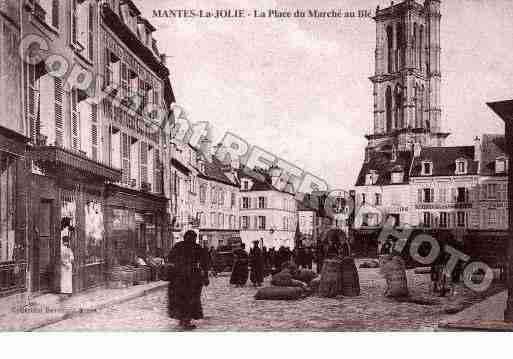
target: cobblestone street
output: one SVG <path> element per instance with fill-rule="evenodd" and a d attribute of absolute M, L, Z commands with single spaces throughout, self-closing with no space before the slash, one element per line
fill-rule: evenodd
<path fill-rule="evenodd" d="M 361 288 L 361 296 L 353 298 L 340 298 L 331 299 L 312 297 L 297 301 L 256 301 L 253 297 L 256 291 L 254 287 L 236 288 L 229 286 L 229 276 L 220 276 L 211 280 L 211 284 L 203 293 L 205 319 L 197 323 L 199 330 L 210 331 L 385 331 L 433 330 L 441 318 L 452 312 L 460 310 L 498 290 L 492 287 L 487 293 L 478 295 L 462 288 L 458 289 L 458 294 L 451 298 L 438 298 L 429 296 L 429 274 L 414 274 L 413 270 L 408 270 L 408 280 L 412 301 L 402 303 L 384 297 L 385 282 L 379 274 L 379 269 L 359 269 Z M 176 322 L 167 317 L 166 306 L 166 290 L 162 289 L 148 295 L 93 313 L 69 319 L 40 329 L 44 331 L 75 330 L 90 330 L 161 331 L 176 330 Z"/>

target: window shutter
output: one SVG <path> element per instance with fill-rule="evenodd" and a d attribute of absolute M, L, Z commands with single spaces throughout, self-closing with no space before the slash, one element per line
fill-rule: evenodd
<path fill-rule="evenodd" d="M 457 200 L 457 190 L 456 188 L 452 188 L 451 191 L 451 202 L 456 202 Z"/>
<path fill-rule="evenodd" d="M 56 28 L 60 27 L 59 26 L 59 0 L 53 0 L 52 3 L 52 26 Z"/>
<path fill-rule="evenodd" d="M 127 184 L 127 186 L 130 182 L 130 138 L 127 134 L 123 133 L 122 136 L 122 147 L 121 151 L 122 161 L 122 183 Z"/>
<path fill-rule="evenodd" d="M 434 193 L 434 188 L 430 188 L 430 200 L 431 202 L 435 202 Z"/>
<path fill-rule="evenodd" d="M 71 93 L 71 143 L 74 150 L 80 150 L 79 125 L 80 120 L 79 118 L 77 98 L 78 98 L 78 91 L 74 88 Z"/>
<path fill-rule="evenodd" d="M 97 112 L 97 105 L 95 104 L 91 104 L 91 145 L 92 147 L 91 152 L 93 160 L 98 160 L 98 133 Z"/>
<path fill-rule="evenodd" d="M 422 189 L 418 189 L 418 203 L 423 203 L 423 191 Z"/>
<path fill-rule="evenodd" d="M 94 39 L 93 35 L 94 31 L 94 7 L 92 3 L 90 3 L 88 9 L 88 53 L 89 59 L 93 60 L 94 50 L 94 45 L 93 41 Z"/>
<path fill-rule="evenodd" d="M 141 141 L 140 148 L 140 170 L 141 184 L 144 182 L 148 182 L 147 178 L 148 176 L 147 162 L 148 158 L 148 152 L 146 143 Z"/>
<path fill-rule="evenodd" d="M 54 77 L 54 112 L 56 143 L 56 145 L 63 145 L 64 139 L 64 133 L 63 110 L 63 88 L 62 81 L 60 78 Z"/>

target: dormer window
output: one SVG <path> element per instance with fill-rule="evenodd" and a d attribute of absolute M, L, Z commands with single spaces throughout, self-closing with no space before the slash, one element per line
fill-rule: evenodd
<path fill-rule="evenodd" d="M 433 169 L 433 165 L 431 161 L 423 161 L 422 164 L 422 169 L 421 174 L 424 176 L 431 176 L 432 174 Z"/>
<path fill-rule="evenodd" d="M 394 183 L 402 183 L 404 180 L 404 172 L 392 172 L 391 178 L 391 182 Z"/>
<path fill-rule="evenodd" d="M 507 169 L 507 159 L 503 157 L 499 157 L 501 158 L 497 158 L 495 162 L 495 173 L 497 174 L 501 174 L 506 173 Z"/>
<path fill-rule="evenodd" d="M 247 180 L 243 180 L 242 183 L 242 189 L 245 190 L 249 190 L 249 181 Z"/>
<path fill-rule="evenodd" d="M 377 171 L 372 170 L 366 175 L 365 184 L 368 185 L 374 185 L 377 181 L 378 176 L 376 172 Z"/>
<path fill-rule="evenodd" d="M 467 161 L 464 159 L 459 159 L 457 160 L 456 161 L 456 174 L 466 174 L 467 172 Z"/>

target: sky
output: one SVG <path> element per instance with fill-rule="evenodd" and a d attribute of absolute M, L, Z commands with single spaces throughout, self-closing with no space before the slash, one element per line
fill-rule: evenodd
<path fill-rule="evenodd" d="M 387 7 L 391 2 L 379 0 L 324 0 L 316 2 L 305 0 L 266 0 L 260 1 L 234 0 L 135 0 L 135 4 L 157 29 L 154 34 L 161 52 L 166 53 L 176 102 L 185 108 L 192 122 L 207 121 L 214 127 L 214 144 L 220 141 L 225 132 L 229 131 L 266 150 L 327 181 L 331 188 L 349 189 L 354 185 L 363 157 L 366 141 L 364 136 L 369 130 L 372 119 L 372 86 L 368 78 L 374 74 L 375 22 L 370 18 L 314 19 L 310 18 L 259 18 L 247 17 L 242 19 L 158 18 L 152 16 L 153 9 L 239 9 L 252 10 L 336 9 L 351 11 L 366 9 L 374 14 L 376 6 Z M 446 145 L 466 145 L 482 133 L 504 133 L 503 122 L 486 106 L 486 102 L 513 98 L 513 3 L 508 0 L 443 0 L 441 13 L 442 129 L 451 133 Z"/>

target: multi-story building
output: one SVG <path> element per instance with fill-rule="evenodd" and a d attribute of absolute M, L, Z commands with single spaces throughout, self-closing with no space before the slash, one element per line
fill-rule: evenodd
<path fill-rule="evenodd" d="M 477 229 L 479 225 L 478 211 L 476 207 L 479 191 L 479 160 L 480 148 L 477 142 L 475 146 L 437 147 L 431 147 L 423 148 L 419 153 L 415 153 L 410 182 L 410 225 L 426 228 L 447 229 Z"/>
<path fill-rule="evenodd" d="M 234 173 L 230 166 L 226 167 L 213 157 L 209 159 L 202 156 L 200 158 L 197 189 L 198 193 L 196 204 L 196 219 L 199 226 L 199 235 L 201 243 L 207 247 L 215 247 L 228 244 L 230 239 L 240 237 L 239 224 L 239 209 L 238 205 L 239 197 L 239 184 L 234 176 L 229 176 Z"/>
<path fill-rule="evenodd" d="M 370 78 L 374 89 L 374 116 L 371 124 L 372 130 L 366 136 L 368 144 L 365 150 L 365 158 L 356 183 L 356 206 L 355 227 L 375 227 L 381 225 L 391 217 L 397 225 L 409 223 L 411 217 L 408 206 L 409 198 L 409 178 L 412 167 L 414 147 L 442 146 L 445 138 L 450 134 L 442 132 L 440 93 L 441 72 L 440 65 L 440 2 L 436 0 L 425 0 L 422 5 L 412 0 L 405 0 L 399 3 L 383 9 L 377 8 L 375 17 L 376 29 L 375 74 Z"/>
<path fill-rule="evenodd" d="M 297 211 L 297 206 L 292 185 L 288 183 L 282 190 L 273 185 L 279 178 L 281 170 L 272 168 L 268 171 L 260 170 L 252 170 L 245 167 L 239 170 L 238 176 L 241 184 L 240 195 L 240 232 L 242 240 L 248 249 L 253 242 L 257 241 L 268 248 L 278 248 L 282 246 L 294 248 L 294 242 L 298 216 Z"/>
<path fill-rule="evenodd" d="M 162 132 L 147 123 L 156 113 L 144 111 L 150 103 L 157 109 L 166 109 L 173 97 L 164 58 L 152 37 L 154 29 L 130 0 L 38 1 L 24 1 L 22 33 L 37 37 L 43 49 L 39 61 L 27 61 L 24 65 L 24 87 L 25 113 L 31 134 L 33 167 L 31 202 L 32 214 L 28 228 L 33 228 L 37 244 L 32 259 L 32 287 L 34 291 L 57 290 L 58 278 L 54 275 L 63 236 L 70 236 L 76 264 L 73 281 L 74 292 L 102 284 L 111 265 L 132 262 L 136 256 L 160 255 L 167 246 L 167 200 L 163 194 Z"/>
<path fill-rule="evenodd" d="M 481 152 L 479 159 L 479 187 L 478 200 L 475 204 L 478 215 L 479 228 L 483 230 L 508 230 L 508 158 L 506 150 L 506 141 L 504 135 L 488 134 L 484 134 L 480 142 Z"/>
<path fill-rule="evenodd" d="M 26 297 L 27 289 L 30 289 L 28 266 L 28 256 L 30 252 L 27 229 L 27 206 L 29 182 L 29 168 L 30 163 L 27 158 L 28 126 L 22 112 L 23 100 L 21 85 L 22 61 L 18 53 L 21 35 L 20 1 L 8 0 L 0 3 L 0 298 L 4 297 L 8 300 L 12 299 L 17 300 L 21 297 Z"/>

